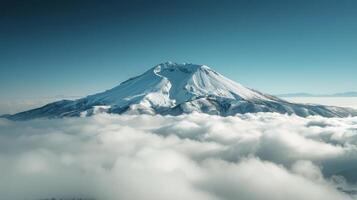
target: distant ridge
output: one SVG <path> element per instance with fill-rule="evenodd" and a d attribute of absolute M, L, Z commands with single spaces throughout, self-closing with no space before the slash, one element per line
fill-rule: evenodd
<path fill-rule="evenodd" d="M 330 94 L 320 94 L 302 93 L 295 93 L 279 94 L 275 96 L 282 97 L 357 97 L 357 92 L 350 91 L 352 92 L 346 92 Z"/>

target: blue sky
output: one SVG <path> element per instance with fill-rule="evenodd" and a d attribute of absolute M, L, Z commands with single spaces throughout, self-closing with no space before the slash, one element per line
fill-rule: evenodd
<path fill-rule="evenodd" d="M 329 93 L 352 91 L 357 91 L 357 1 L 336 0 L 310 1 L 299 0 L 291 1 L 125 1 L 35 1 L 1 1 L 0 12 L 0 100 L 9 100 L 22 98 L 45 97 L 59 95 L 85 95 L 108 89 L 132 76 L 136 75 L 159 63 L 167 61 L 207 64 L 222 74 L 249 87 L 273 94 L 298 92 Z"/>

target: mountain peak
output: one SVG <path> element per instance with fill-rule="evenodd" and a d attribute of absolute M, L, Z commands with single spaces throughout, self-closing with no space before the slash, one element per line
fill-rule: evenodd
<path fill-rule="evenodd" d="M 162 71 L 170 71 L 172 72 L 179 71 L 187 73 L 193 73 L 200 70 L 212 70 L 206 65 L 202 65 L 190 63 L 177 63 L 169 61 L 168 62 L 164 62 L 157 65 L 153 68 L 154 72 L 158 73 Z"/>

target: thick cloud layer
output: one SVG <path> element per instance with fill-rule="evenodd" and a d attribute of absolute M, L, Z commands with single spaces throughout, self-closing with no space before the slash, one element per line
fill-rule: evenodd
<path fill-rule="evenodd" d="M 139 200 L 144 199 L 161 200 L 174 199 L 217 200 L 243 200 L 272 199 L 276 200 L 357 199 L 355 183 L 357 179 L 357 118 L 325 118 L 317 117 L 303 118 L 269 113 L 239 115 L 232 117 L 223 117 L 198 114 L 185 115 L 177 117 L 149 116 L 144 115 L 138 116 L 99 115 L 87 118 L 76 118 L 52 120 L 38 120 L 19 122 L 0 120 L 0 199 L 26 199 L 30 200 L 53 197 L 60 198 L 75 197 L 111 200 L 124 199 Z"/>

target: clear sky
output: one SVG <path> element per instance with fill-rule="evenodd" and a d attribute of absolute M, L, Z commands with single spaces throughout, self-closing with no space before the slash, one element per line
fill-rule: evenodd
<path fill-rule="evenodd" d="M 273 94 L 298 92 L 327 93 L 357 91 L 357 0 L 322 0 L 246 1 L 173 1 L 168 0 L 158 1 L 51 1 L 19 1 L 0 1 L 0 100 L 10 100 L 19 98 L 46 97 L 58 95 L 85 95 L 111 88 L 130 77 L 138 74 L 159 63 L 167 61 L 196 63 L 208 65 L 222 74 L 249 87 Z"/>

